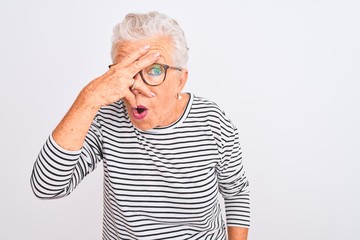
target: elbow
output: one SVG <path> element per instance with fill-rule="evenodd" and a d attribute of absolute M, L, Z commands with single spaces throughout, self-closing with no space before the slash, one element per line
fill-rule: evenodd
<path fill-rule="evenodd" d="M 30 180 L 30 183 L 33 194 L 39 199 L 45 200 L 56 199 L 64 197 L 68 195 L 69 195 L 69 192 L 65 189 L 67 188 L 60 189 L 48 188 L 50 187 L 43 184 L 40 184 L 34 176 L 33 174 Z"/>

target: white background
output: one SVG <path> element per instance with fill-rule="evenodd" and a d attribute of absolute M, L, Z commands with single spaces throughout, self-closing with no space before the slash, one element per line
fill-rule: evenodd
<path fill-rule="evenodd" d="M 59 200 L 47 201 L 36 199 L 32 193 L 29 182 L 32 166 L 43 143 L 86 83 L 103 73 L 110 62 L 110 42 L 113 26 L 129 12 L 145 12 L 157 10 L 177 19 L 185 31 L 190 49 L 189 78 L 186 90 L 215 101 L 221 106 L 239 129 L 247 173 L 251 184 L 252 223 L 250 239 L 302 240 L 307 239 L 359 239 L 360 231 L 359 157 L 360 153 L 360 93 L 360 2 L 355 0 L 249 1 L 121 1 L 117 0 L 91 1 L 10 0 L 0 2 L 0 89 L 1 115 L 0 122 L 1 170 L 0 239 L 101 239 L 102 209 L 102 171 L 101 167 L 85 179 L 70 197 Z"/>

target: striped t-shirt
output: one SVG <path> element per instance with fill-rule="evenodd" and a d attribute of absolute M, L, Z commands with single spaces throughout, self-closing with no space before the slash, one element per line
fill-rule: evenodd
<path fill-rule="evenodd" d="M 214 102 L 190 94 L 190 99 L 182 116 L 172 125 L 147 131 L 136 129 L 132 124 L 122 101 L 101 108 L 94 119 L 81 150 L 71 151 L 63 149 L 50 136 L 41 150 L 35 163 L 31 180 L 32 189 L 38 198 L 61 198 L 71 193 L 85 176 L 94 170 L 99 162 L 103 162 L 104 178 L 103 239 L 180 239 L 210 239 L 219 240 L 226 239 L 226 226 L 249 227 L 249 189 L 242 162 L 241 151 L 237 129 Z M 226 224 L 222 216 L 218 196 L 219 192 L 223 196 L 225 204 Z"/>

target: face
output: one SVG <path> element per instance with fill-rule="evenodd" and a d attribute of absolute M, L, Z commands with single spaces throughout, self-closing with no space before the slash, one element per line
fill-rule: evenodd
<path fill-rule="evenodd" d="M 169 125 L 177 120 L 181 115 L 186 105 L 186 97 L 181 100 L 176 98 L 177 94 L 181 92 L 187 80 L 187 68 L 180 71 L 168 68 L 165 81 L 161 85 L 153 86 L 145 85 L 157 96 L 150 98 L 145 96 L 140 92 L 136 90 L 132 91 L 134 92 L 138 108 L 136 109 L 131 108 L 128 102 L 124 101 L 131 120 L 135 127 L 142 130 L 149 130 L 156 127 L 163 127 Z M 143 40 L 120 43 L 117 47 L 117 53 L 116 62 L 119 62 L 121 58 L 127 55 L 136 49 L 147 44 L 151 46 L 150 50 L 147 54 L 153 54 L 157 52 L 161 54 L 157 62 L 158 63 L 174 66 L 173 59 L 173 48 L 170 38 L 162 37 Z M 145 84 L 139 73 L 134 77 L 136 81 L 140 81 Z"/>

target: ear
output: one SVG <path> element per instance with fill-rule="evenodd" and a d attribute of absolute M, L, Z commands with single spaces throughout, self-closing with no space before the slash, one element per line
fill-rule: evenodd
<path fill-rule="evenodd" d="M 188 69 L 182 69 L 182 70 L 179 77 L 178 82 L 178 92 L 181 92 L 185 85 L 187 81 L 188 77 Z"/>

